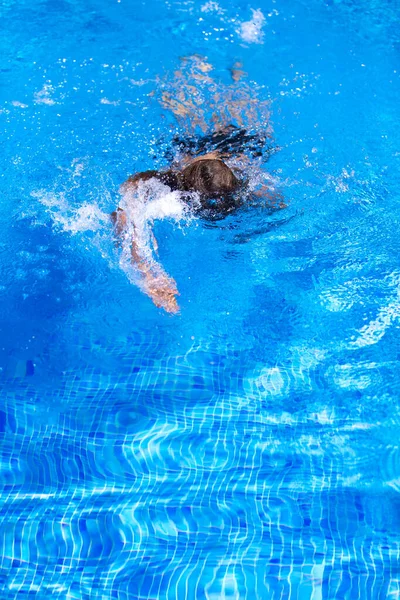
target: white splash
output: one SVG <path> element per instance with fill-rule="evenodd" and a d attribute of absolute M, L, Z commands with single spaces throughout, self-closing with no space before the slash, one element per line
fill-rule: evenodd
<path fill-rule="evenodd" d="M 100 103 L 103 104 L 108 105 L 117 106 L 121 103 L 120 102 L 119 100 L 114 101 L 110 100 L 109 99 L 104 97 L 100 99 Z"/>
<path fill-rule="evenodd" d="M 55 225 L 65 231 L 74 234 L 85 232 L 93 232 L 101 230 L 106 224 L 110 224 L 110 216 L 101 209 L 97 203 L 84 203 L 78 208 L 71 207 L 68 202 L 65 193 L 60 193 L 48 192 L 43 190 L 39 190 L 31 193 L 31 196 L 37 199 L 42 205 L 46 207 Z"/>
<path fill-rule="evenodd" d="M 184 203 L 179 192 L 171 191 L 169 187 L 153 177 L 147 181 L 141 181 L 135 188 L 125 191 L 119 204 L 120 208 L 126 213 L 128 227 L 125 235 L 124 254 L 130 257 L 130 248 L 132 236 L 134 231 L 136 242 L 143 253 L 148 259 L 155 261 L 152 250 L 152 226 L 155 220 L 169 219 L 177 223 L 190 220 L 192 216 L 188 205 Z"/>
<path fill-rule="evenodd" d="M 185 216 L 187 208 L 181 199 L 179 192 L 172 192 L 169 187 L 156 179 L 153 178 L 147 181 L 140 181 L 137 186 L 124 192 L 119 207 L 125 211 L 129 219 L 133 221 L 136 226 L 141 227 L 142 223 L 159 219 L 170 218 L 174 220 L 179 220 Z"/>
<path fill-rule="evenodd" d="M 211 0 L 202 5 L 200 11 L 203 12 L 207 12 L 205 13 L 211 12 L 215 12 L 218 14 L 223 14 L 224 10 L 220 7 L 218 3 L 212 0 Z"/>
<path fill-rule="evenodd" d="M 37 104 L 55 105 L 55 101 L 51 98 L 51 94 L 53 91 L 53 87 L 49 84 L 45 84 L 42 89 L 34 94 L 34 102 Z"/>
<path fill-rule="evenodd" d="M 266 21 L 264 15 L 260 9 L 255 10 L 251 8 L 252 12 L 252 19 L 248 21 L 241 23 L 238 33 L 242 40 L 248 43 L 256 43 L 260 44 L 263 43 L 264 34 L 263 27 Z"/>

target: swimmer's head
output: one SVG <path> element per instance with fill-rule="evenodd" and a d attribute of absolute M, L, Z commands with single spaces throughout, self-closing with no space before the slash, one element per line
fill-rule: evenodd
<path fill-rule="evenodd" d="M 208 199 L 211 198 L 227 198 L 232 196 L 232 194 L 238 190 L 241 184 L 232 171 L 222 160 L 216 159 L 205 159 L 198 160 L 185 168 L 182 173 L 183 186 L 186 191 L 194 191 L 199 193 L 201 197 Z"/>

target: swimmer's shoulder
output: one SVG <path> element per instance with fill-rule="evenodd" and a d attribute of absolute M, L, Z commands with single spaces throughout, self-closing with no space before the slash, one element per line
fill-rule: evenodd
<path fill-rule="evenodd" d="M 136 189 L 140 182 L 145 182 L 152 179 L 156 179 L 165 185 L 167 185 L 173 191 L 181 189 L 180 173 L 171 170 L 161 171 L 149 170 L 144 172 L 140 172 L 130 176 L 120 187 L 119 190 L 121 194 L 125 194 Z"/>
<path fill-rule="evenodd" d="M 147 181 L 156 176 L 158 172 L 154 170 L 148 170 L 150 171 L 140 172 L 132 175 L 128 177 L 128 178 L 125 182 L 120 185 L 119 191 L 122 195 L 137 188 L 140 181 Z"/>

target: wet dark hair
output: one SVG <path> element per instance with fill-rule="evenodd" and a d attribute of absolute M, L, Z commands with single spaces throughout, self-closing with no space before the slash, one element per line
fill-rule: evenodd
<path fill-rule="evenodd" d="M 220 130 L 200 136 L 187 136 L 183 137 L 176 135 L 172 140 L 172 147 L 167 149 L 165 156 L 168 160 L 172 161 L 176 153 L 176 147 L 181 153 L 197 156 L 211 152 L 218 151 L 221 155 L 236 156 L 244 153 L 249 154 L 254 157 L 262 157 L 264 161 L 268 160 L 271 155 L 277 150 L 271 143 L 272 139 L 268 132 L 262 130 L 257 130 L 249 131 L 243 128 L 236 127 L 232 124 Z"/>
<path fill-rule="evenodd" d="M 233 194 L 240 187 L 240 182 L 228 166 L 222 161 L 218 159 L 202 159 L 191 164 L 183 170 L 182 175 L 183 186 L 186 191 L 194 191 L 199 193 L 201 197 L 208 198 L 215 198 L 224 197 Z"/>

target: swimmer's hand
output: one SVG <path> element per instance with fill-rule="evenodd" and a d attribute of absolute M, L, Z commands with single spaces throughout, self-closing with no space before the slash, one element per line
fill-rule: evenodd
<path fill-rule="evenodd" d="M 175 314 L 179 312 L 179 307 L 176 296 L 179 295 L 175 281 L 167 275 L 162 273 L 155 275 L 148 273 L 147 272 L 144 283 L 144 291 L 152 300 L 155 305 L 159 308 L 163 308 L 167 313 Z"/>

